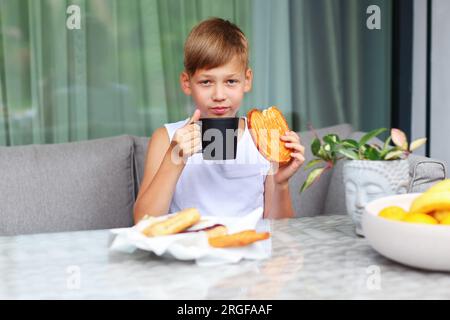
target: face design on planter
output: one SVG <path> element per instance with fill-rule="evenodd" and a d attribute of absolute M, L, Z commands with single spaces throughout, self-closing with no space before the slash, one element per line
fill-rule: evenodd
<path fill-rule="evenodd" d="M 353 216 L 360 217 L 363 213 L 365 205 L 371 201 L 387 195 L 393 194 L 395 190 L 392 190 L 390 182 L 385 176 L 373 170 L 353 170 L 349 171 L 345 182 L 346 196 L 346 207 Z"/>

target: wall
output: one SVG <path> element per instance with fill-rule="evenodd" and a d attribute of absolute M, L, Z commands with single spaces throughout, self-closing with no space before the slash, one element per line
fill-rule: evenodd
<path fill-rule="evenodd" d="M 450 165 L 450 67 L 450 7 L 450 1 L 446 0 L 432 0 L 432 51 L 431 56 L 432 60 L 431 77 L 431 130 L 430 135 L 431 141 L 430 152 L 430 156 L 444 160 Z"/>

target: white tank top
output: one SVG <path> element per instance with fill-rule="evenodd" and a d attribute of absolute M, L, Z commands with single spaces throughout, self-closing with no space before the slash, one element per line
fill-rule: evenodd
<path fill-rule="evenodd" d="M 196 207 L 202 215 L 219 216 L 244 216 L 259 207 L 264 208 L 264 182 L 270 168 L 270 162 L 263 157 L 256 148 L 247 126 L 247 120 L 244 116 L 245 122 L 245 130 L 238 142 L 236 154 L 236 159 L 228 160 L 203 160 L 202 153 L 196 153 L 189 158 L 178 180 L 170 206 L 169 213 L 173 213 L 186 208 Z M 186 124 L 190 118 L 181 121 L 164 125 L 171 141 L 176 130 Z"/>

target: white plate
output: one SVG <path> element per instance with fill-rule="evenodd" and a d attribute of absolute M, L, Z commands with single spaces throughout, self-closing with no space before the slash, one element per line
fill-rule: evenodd
<path fill-rule="evenodd" d="M 384 208 L 390 206 L 399 206 L 408 211 L 412 202 L 421 193 L 413 193 L 391 196 L 382 198 L 372 201 L 366 206 L 362 221 L 362 225 L 365 236 L 372 247 L 378 252 L 384 256 L 398 262 L 414 267 L 432 270 L 446 271 L 450 271 L 450 226 L 442 225 L 417 224 L 391 220 L 378 216 L 379 212 Z"/>

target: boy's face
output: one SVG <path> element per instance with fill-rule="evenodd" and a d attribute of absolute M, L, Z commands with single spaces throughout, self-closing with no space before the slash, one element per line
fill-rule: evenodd
<path fill-rule="evenodd" d="M 197 108 L 200 109 L 202 117 L 234 117 L 237 113 L 245 93 L 251 90 L 252 80 L 252 73 L 251 69 L 245 70 L 237 58 L 235 58 L 226 64 L 212 69 L 201 69 L 196 71 L 194 75 L 190 76 L 184 71 L 180 77 L 181 86 L 185 95 L 191 95 Z"/>

